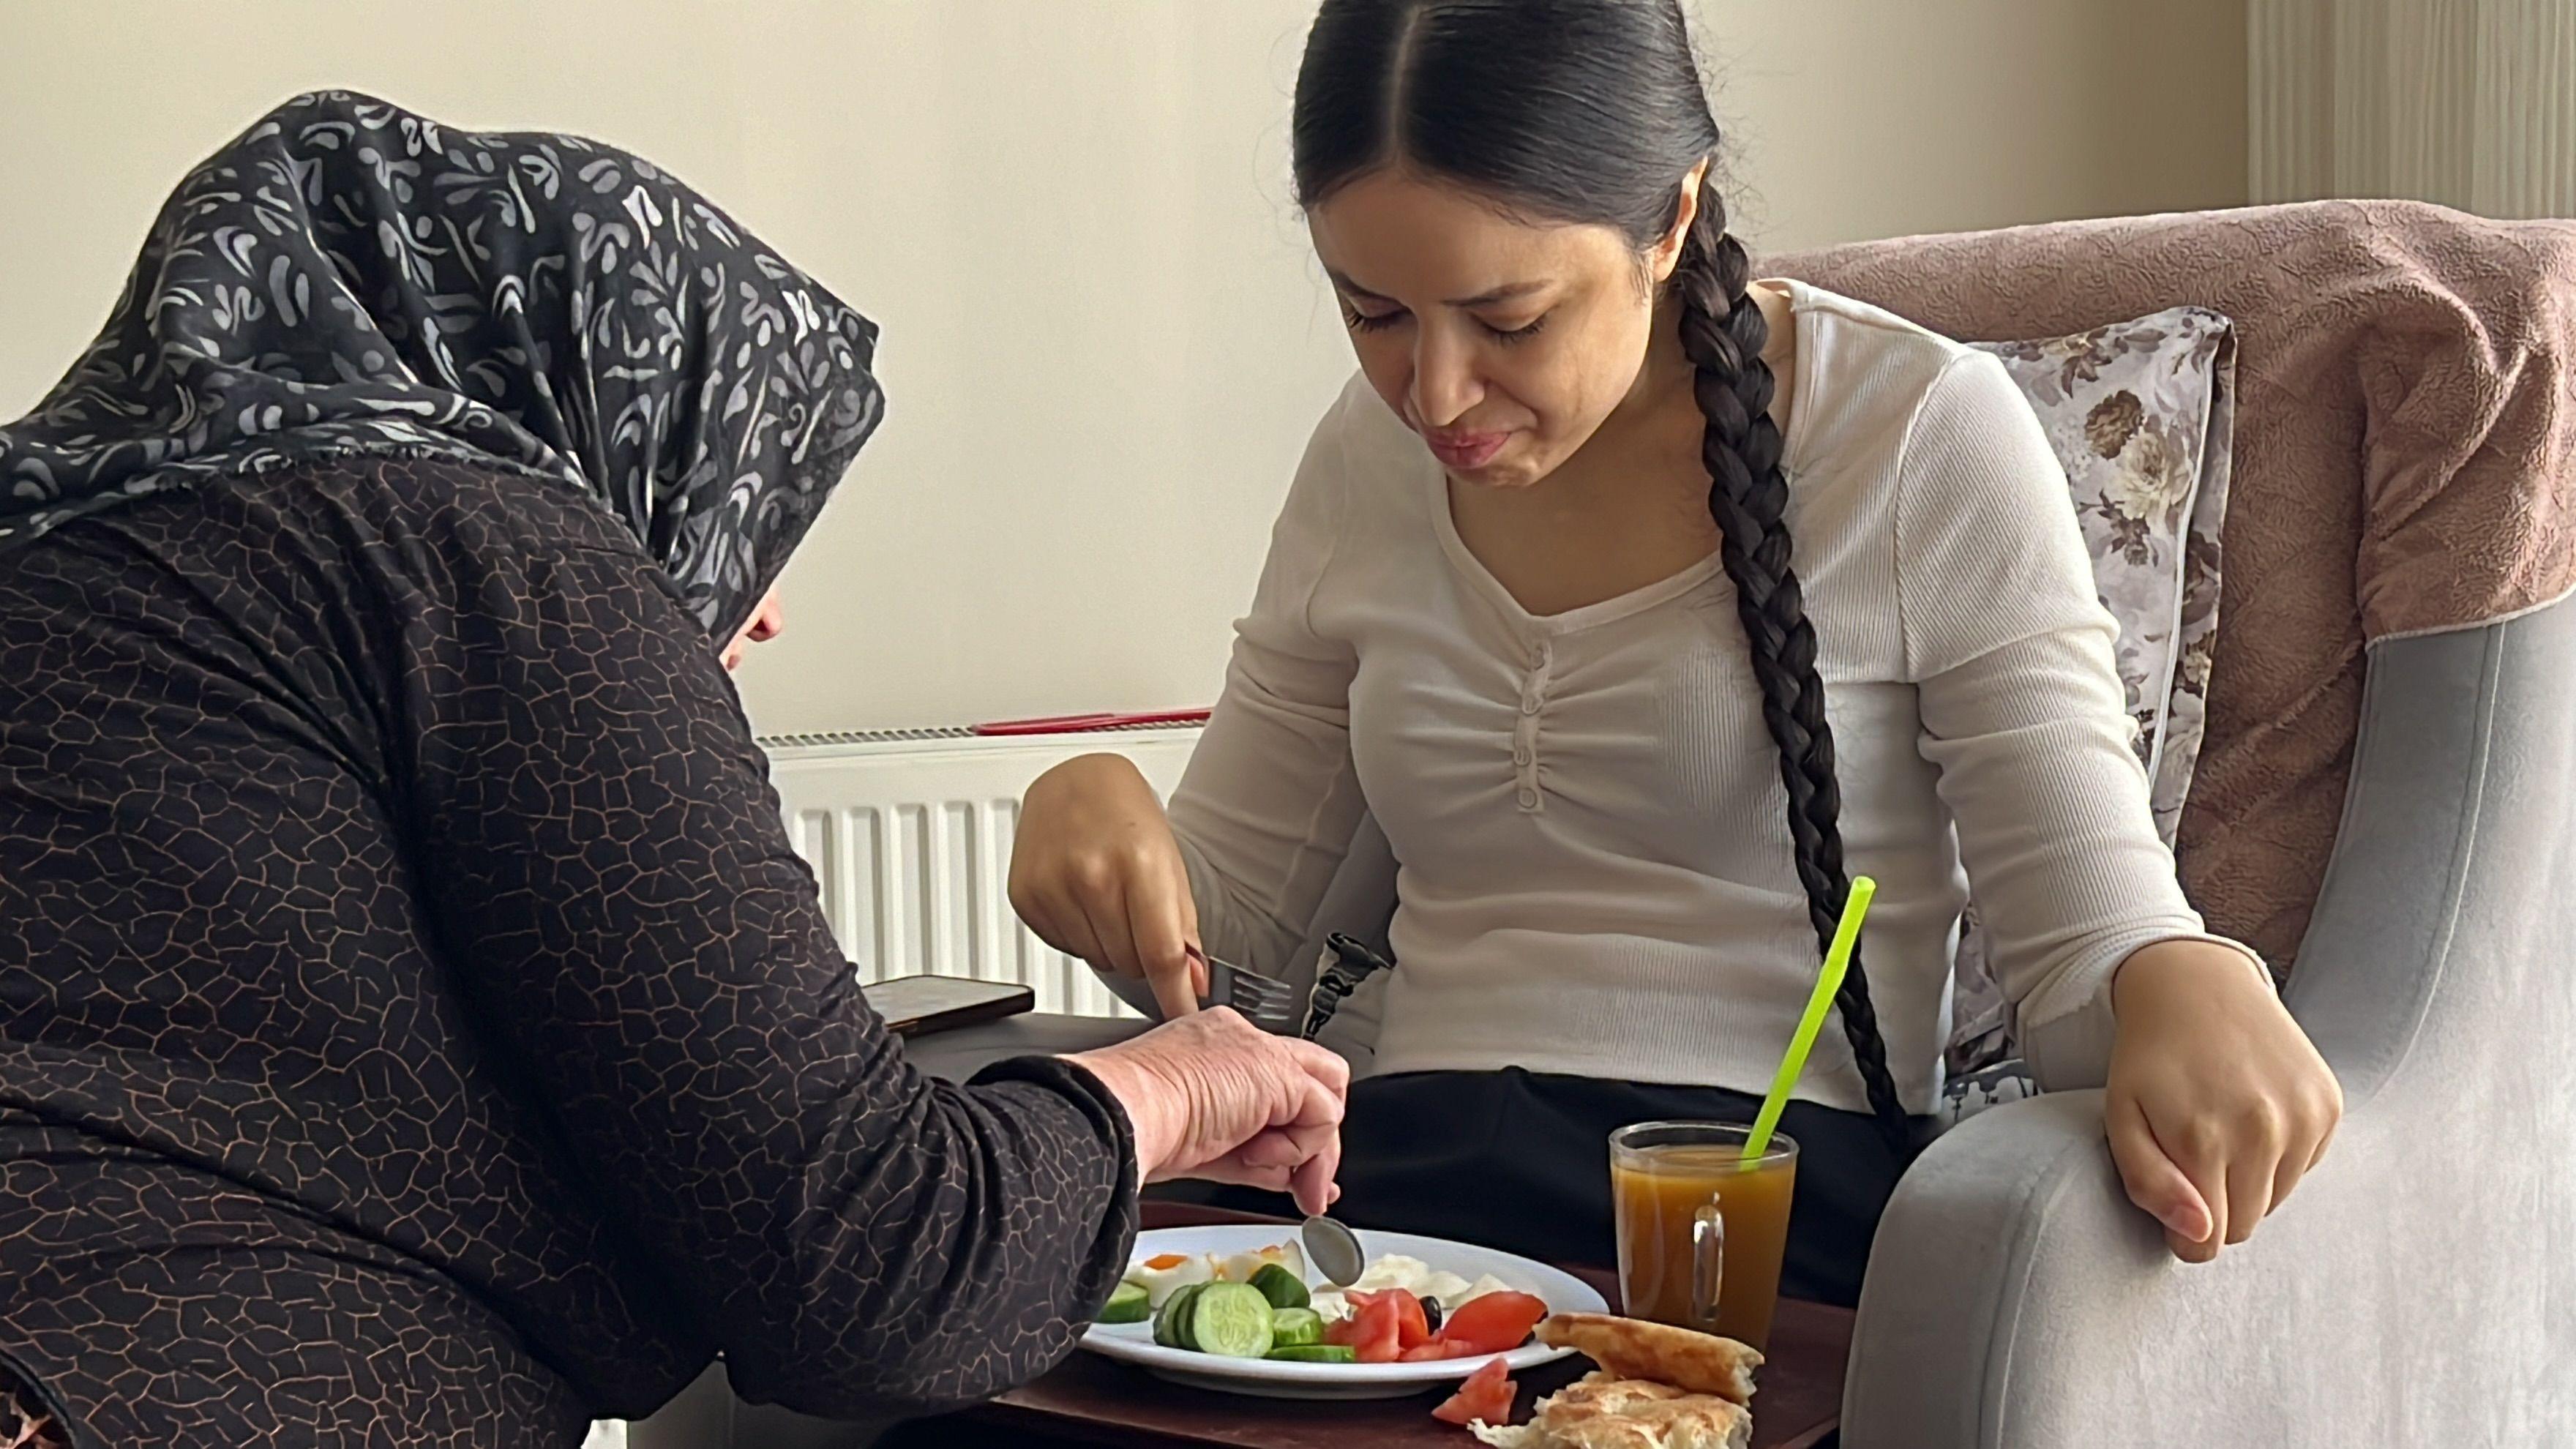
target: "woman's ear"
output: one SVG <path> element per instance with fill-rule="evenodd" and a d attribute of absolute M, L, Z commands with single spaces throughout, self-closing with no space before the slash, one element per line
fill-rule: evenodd
<path fill-rule="evenodd" d="M 1682 180 L 1675 222 L 1665 235 L 1656 242 L 1648 255 L 1652 279 L 1658 285 L 1669 280 L 1677 266 L 1682 249 L 1699 214 L 1701 190 L 1708 172 L 1710 160 L 1704 157 L 1688 171 Z"/>

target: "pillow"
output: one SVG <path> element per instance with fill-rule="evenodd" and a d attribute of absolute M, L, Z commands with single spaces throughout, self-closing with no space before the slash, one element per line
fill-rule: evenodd
<path fill-rule="evenodd" d="M 2198 758 L 2219 598 L 2222 524 L 2226 509 L 2233 421 L 2235 342 L 2230 319 L 2207 309 L 2186 307 L 2049 340 L 1975 344 L 1999 356 L 2037 413 L 2066 472 L 2102 601 L 2118 621 L 2117 665 L 2147 771 L 2156 829 L 2170 848 Z M 1954 965 L 1954 1023 L 1946 1059 L 1951 1073 L 1967 1075 L 2013 1054 L 2011 1005 L 1992 976 L 1973 898 L 1967 908 Z"/>

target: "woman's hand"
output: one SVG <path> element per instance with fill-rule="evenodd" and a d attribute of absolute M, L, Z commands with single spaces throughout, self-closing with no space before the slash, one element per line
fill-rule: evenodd
<path fill-rule="evenodd" d="M 1348 1064 L 1332 1052 L 1307 1041 L 1265 1033 L 1222 1006 L 1173 1020 L 1121 1044 L 1067 1058 L 1091 1071 L 1125 1107 L 1134 1131 L 1143 1182 L 1190 1176 L 1292 1193 L 1305 1213 L 1321 1213 L 1338 1195 L 1339 1132 L 1348 1082 Z"/>
<path fill-rule="evenodd" d="M 1182 856 L 1159 801 L 1143 777 L 1126 757 L 1103 753 L 1071 760 L 1040 777 L 1026 793 L 1011 861 L 1008 892 L 1013 909 L 1047 943 L 1107 972 L 1146 979 L 1167 1022 L 1196 1012 L 1208 986 L 1198 952 L 1199 926 Z"/>
<path fill-rule="evenodd" d="M 2252 963 L 2238 950 L 2202 941 L 2166 941 L 2137 950 L 2120 966 L 2112 989 L 2118 1027 L 2106 1087 L 2106 1129 L 2114 1158 L 2132 1201 L 2163 1223 L 2172 1252 L 2187 1262 L 2208 1262 L 2224 1244 L 2241 1243 L 2322 1156 L 2342 1112 L 2342 1093 L 2331 1071 Z"/>

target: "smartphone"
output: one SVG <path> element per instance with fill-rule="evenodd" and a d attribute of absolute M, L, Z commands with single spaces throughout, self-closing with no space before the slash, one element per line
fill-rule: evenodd
<path fill-rule="evenodd" d="M 976 1024 L 1034 1010 L 1034 992 L 1029 986 L 924 974 L 891 978 L 863 988 L 863 996 L 898 1036 L 914 1036 Z"/>

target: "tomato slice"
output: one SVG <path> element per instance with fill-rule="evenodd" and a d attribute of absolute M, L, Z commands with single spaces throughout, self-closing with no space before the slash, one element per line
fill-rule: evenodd
<path fill-rule="evenodd" d="M 1480 1356 L 1484 1351 L 1468 1344 L 1451 1342 L 1435 1337 L 1421 1344 L 1404 1350 L 1401 1355 L 1402 1362 L 1426 1362 Z"/>
<path fill-rule="evenodd" d="M 1514 1292 L 1495 1292 L 1471 1300 L 1450 1312 L 1438 1336 L 1445 1341 L 1473 1345 L 1476 1352 L 1502 1353 L 1520 1346 L 1548 1311 L 1544 1301 L 1532 1295 Z"/>
<path fill-rule="evenodd" d="M 1390 1295 L 1380 1292 L 1359 1303 L 1361 1295 L 1347 1295 L 1359 1305 L 1349 1322 L 1351 1326 L 1347 1344 L 1354 1348 L 1356 1360 L 1361 1363 L 1391 1363 L 1399 1361 L 1402 1348 L 1399 1308 Z"/>
<path fill-rule="evenodd" d="M 1468 1377 L 1455 1394 L 1432 1411 L 1435 1419 L 1462 1427 L 1479 1420 L 1492 1425 L 1508 1424 L 1516 1400 L 1517 1386 L 1509 1377 L 1503 1360 L 1495 1357 Z"/>
<path fill-rule="evenodd" d="M 1417 1296 L 1408 1289 L 1392 1288 L 1372 1291 L 1345 1291 L 1344 1298 L 1357 1310 L 1363 1310 L 1373 1303 L 1384 1302 L 1391 1304 L 1396 1317 L 1399 1348 L 1409 1350 L 1433 1339 L 1428 1316 Z"/>
<path fill-rule="evenodd" d="M 1361 1341 L 1365 1311 L 1369 1302 L 1376 1295 L 1369 1293 L 1350 1293 L 1345 1296 L 1351 1312 L 1324 1325 L 1323 1340 L 1325 1344 L 1357 1348 Z"/>
<path fill-rule="evenodd" d="M 1389 1290 L 1379 1296 L 1392 1300 L 1397 1318 L 1400 1348 L 1409 1350 L 1428 1342 L 1432 1337 L 1427 1314 L 1418 1297 L 1410 1291 L 1400 1288 Z"/>

